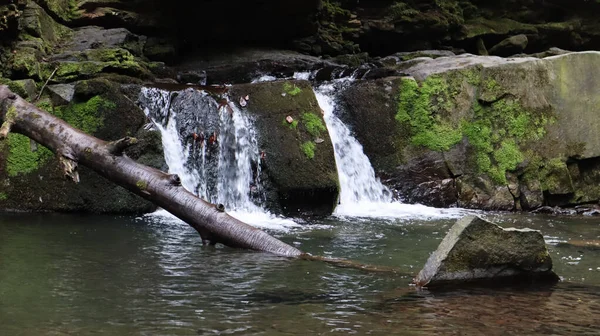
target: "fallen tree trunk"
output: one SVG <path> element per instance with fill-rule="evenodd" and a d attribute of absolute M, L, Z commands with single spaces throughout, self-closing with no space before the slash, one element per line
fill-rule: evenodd
<path fill-rule="evenodd" d="M 81 164 L 90 168 L 109 180 L 158 205 L 184 221 L 198 231 L 204 242 L 219 243 L 229 246 L 267 252 L 288 257 L 300 257 L 303 252 L 261 231 L 226 214 L 222 206 L 209 203 L 197 197 L 182 187 L 178 176 L 165 173 L 156 169 L 139 164 L 123 154 L 124 149 L 136 142 L 135 138 L 126 138 L 111 142 L 100 140 L 77 129 L 60 119 L 37 108 L 9 90 L 7 86 L 0 86 L 0 140 L 6 137 L 10 131 L 22 134 L 45 146 L 54 152 L 59 158 L 66 175 L 78 183 L 77 165 Z"/>

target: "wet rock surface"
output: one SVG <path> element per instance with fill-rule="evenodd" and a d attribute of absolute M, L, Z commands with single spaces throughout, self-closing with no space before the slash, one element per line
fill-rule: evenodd
<path fill-rule="evenodd" d="M 480 281 L 493 281 L 508 283 L 510 279 L 529 282 L 533 280 L 554 282 L 559 279 L 552 270 L 552 260 L 547 250 L 543 236 L 539 231 L 527 229 L 502 228 L 475 216 L 467 216 L 460 220 L 453 226 L 440 244 L 438 248 L 429 258 L 424 267 L 415 279 L 417 285 L 431 288 L 452 285 L 464 285 L 469 282 Z"/>
<path fill-rule="evenodd" d="M 241 108 L 255 118 L 259 149 L 264 155 L 260 162 L 266 178 L 262 179 L 267 195 L 267 207 L 281 213 L 288 215 L 328 215 L 332 213 L 338 199 L 339 185 L 332 143 L 326 128 L 321 111 L 311 86 L 308 81 L 277 81 L 264 83 L 236 85 L 231 88 L 229 93 L 234 102 L 239 101 L 239 97 L 250 96 L 246 106 Z"/>

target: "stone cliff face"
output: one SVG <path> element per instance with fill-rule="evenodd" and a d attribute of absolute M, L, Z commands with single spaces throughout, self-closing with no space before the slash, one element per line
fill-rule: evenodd
<path fill-rule="evenodd" d="M 311 0 L 292 3 L 281 1 L 208 1 L 204 0 L 167 2 L 158 0 L 102 1 L 37 0 L 37 4 L 56 22 L 69 27 L 98 26 L 106 28 L 124 28 L 135 34 L 147 36 L 144 54 L 153 60 L 164 61 L 177 61 L 185 52 L 236 46 L 259 46 L 292 49 L 315 55 L 335 55 L 367 52 L 372 56 L 385 56 L 395 52 L 428 49 L 462 50 L 476 54 L 493 54 L 503 56 L 518 52 L 535 53 L 554 47 L 571 50 L 600 49 L 600 26 L 595 17 L 600 10 L 600 4 L 595 1 L 540 0 L 489 2 L 477 0 L 362 0 Z M 0 30 L 14 37 L 18 19 L 18 9 L 28 4 L 26 0 L 5 0 L 0 3 L 3 14 Z M 521 34 L 525 37 L 514 48 L 493 48 L 504 40 Z"/>

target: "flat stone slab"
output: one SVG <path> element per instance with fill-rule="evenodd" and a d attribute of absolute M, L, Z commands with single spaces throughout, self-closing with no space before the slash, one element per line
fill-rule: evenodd
<path fill-rule="evenodd" d="M 509 278 L 529 280 L 531 279 L 556 281 L 558 278 L 552 270 L 552 260 L 549 254 L 542 234 L 538 230 L 508 228 L 506 229 L 475 216 L 468 216 L 459 220 L 450 230 L 437 249 L 429 258 L 424 267 L 415 279 L 415 283 L 419 286 L 433 287 L 443 285 L 453 285 L 475 281 L 505 280 Z"/>

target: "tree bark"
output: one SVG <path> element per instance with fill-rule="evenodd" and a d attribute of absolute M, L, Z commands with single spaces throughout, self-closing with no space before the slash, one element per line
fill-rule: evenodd
<path fill-rule="evenodd" d="M 9 131 L 22 134 L 45 146 L 58 155 L 66 175 L 78 182 L 77 165 L 81 164 L 95 171 L 102 176 L 163 208 L 184 221 L 198 231 L 204 242 L 221 243 L 227 246 L 266 252 L 288 257 L 300 257 L 303 252 L 275 238 L 260 230 L 229 216 L 220 205 L 211 204 L 197 197 L 182 187 L 178 176 L 165 173 L 156 169 L 139 164 L 123 154 L 123 150 L 136 141 L 131 137 L 112 142 L 103 141 L 74 128 L 64 121 L 37 108 L 9 90 L 7 86 L 0 86 L 0 141 Z"/>

